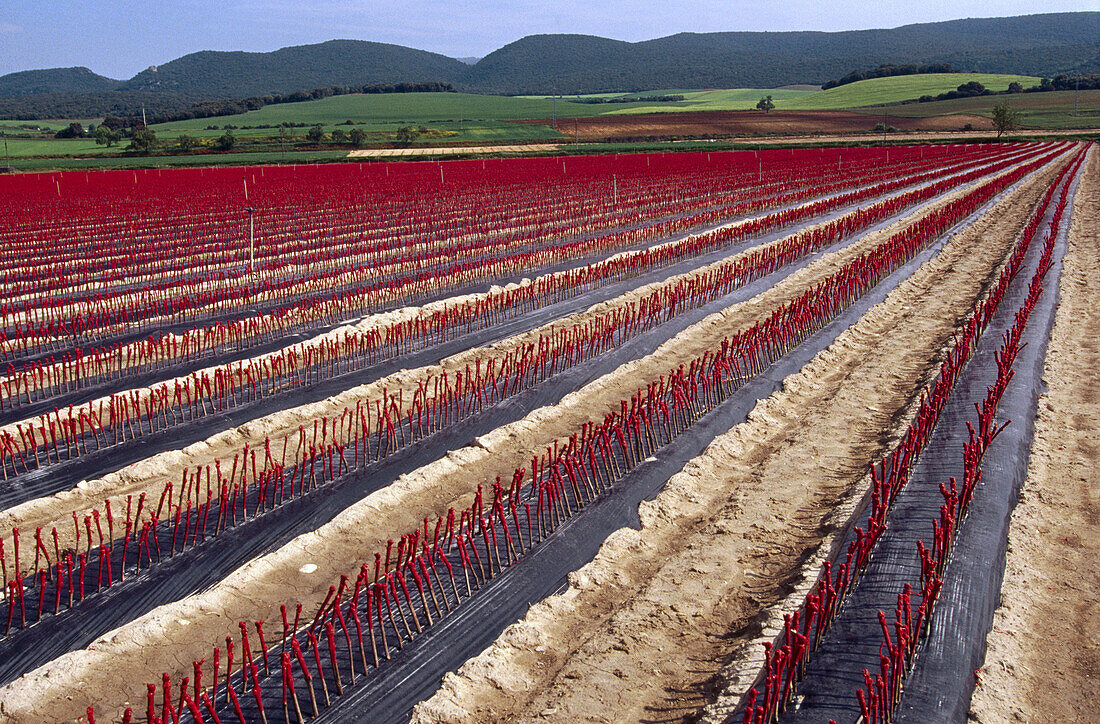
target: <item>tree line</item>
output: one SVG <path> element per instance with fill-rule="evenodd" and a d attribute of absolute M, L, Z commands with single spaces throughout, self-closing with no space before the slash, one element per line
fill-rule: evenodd
<path fill-rule="evenodd" d="M 222 129 L 226 132 L 219 137 L 212 139 L 199 138 L 183 133 L 170 140 L 159 140 L 155 131 L 138 121 L 116 117 L 107 117 L 100 125 L 90 124 L 85 128 L 80 122 L 74 122 L 53 134 L 56 139 L 94 139 L 97 144 L 110 147 L 124 140 L 130 141 L 125 150 L 147 153 L 155 149 L 161 149 L 166 151 L 187 153 L 203 148 L 224 152 L 233 150 L 239 141 L 233 133 L 234 126 L 227 125 Z M 321 124 L 312 125 L 304 136 L 292 136 L 290 128 L 304 127 L 309 124 L 286 122 L 277 126 L 278 130 L 273 142 L 284 144 L 290 142 L 304 141 L 312 145 L 349 145 L 360 148 L 368 136 L 362 129 L 354 127 L 346 131 L 338 127 L 327 134 Z M 399 128 L 392 138 L 399 144 L 407 145 L 429 129 L 422 126 L 418 129 L 410 126 Z"/>
<path fill-rule="evenodd" d="M 456 90 L 451 84 L 433 81 L 413 83 L 386 83 L 357 86 L 333 86 L 282 94 L 270 94 L 256 97 L 209 100 L 191 94 L 166 91 L 109 91 L 90 93 L 53 93 L 14 97 L 0 97 L 0 118 L 27 121 L 51 118 L 126 117 L 140 117 L 143 107 L 151 123 L 230 115 L 257 109 L 269 104 L 296 102 L 352 93 L 447 92 Z"/>

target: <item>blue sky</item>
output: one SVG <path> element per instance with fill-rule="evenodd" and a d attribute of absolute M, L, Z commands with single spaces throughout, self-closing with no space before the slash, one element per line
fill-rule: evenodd
<path fill-rule="evenodd" d="M 924 0 L 920 2 L 893 0 L 611 0 L 574 4 L 544 0 L 408 0 L 393 2 L 334 0 L 191 0 L 187 2 L 115 0 L 6 0 L 0 4 L 0 74 L 32 68 L 83 65 L 110 77 L 127 78 L 149 66 L 203 49 L 261 51 L 337 38 L 355 38 L 407 45 L 456 57 L 483 55 L 525 35 L 537 33 L 584 33 L 631 41 L 649 39 L 683 31 L 700 32 L 740 30 L 835 30 L 892 27 L 917 22 L 1063 11 L 1100 10 L 1100 0 Z"/>

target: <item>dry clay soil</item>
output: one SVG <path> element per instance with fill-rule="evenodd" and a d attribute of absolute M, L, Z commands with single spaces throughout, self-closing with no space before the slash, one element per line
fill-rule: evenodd
<path fill-rule="evenodd" d="M 785 379 L 783 389 L 757 405 L 747 420 L 719 438 L 671 480 L 655 501 L 640 505 L 641 531 L 625 527 L 610 536 L 594 560 L 571 576 L 569 590 L 533 606 L 524 620 L 509 627 L 488 649 L 445 678 L 439 693 L 416 708 L 413 721 L 676 721 L 693 718 L 714 696 L 719 673 L 736 663 L 731 657 L 760 655 L 759 632 L 767 611 L 817 565 L 808 566 L 867 490 L 866 466 L 886 453 L 907 426 L 921 388 L 932 380 L 954 329 L 986 290 L 1054 171 L 1050 167 L 1032 177 L 964 231 L 799 372 Z"/>
<path fill-rule="evenodd" d="M 972 701 L 971 719 L 986 724 L 1005 722 L 1096 722 L 1100 714 L 1100 385 L 1100 151 L 1094 147 L 1078 190 L 1060 288 L 1060 303 L 1043 373 L 1048 391 L 1040 397 L 1029 469 L 1020 500 L 1012 516 L 1001 604 L 995 615 L 984 665 L 976 672 L 977 684 Z"/>

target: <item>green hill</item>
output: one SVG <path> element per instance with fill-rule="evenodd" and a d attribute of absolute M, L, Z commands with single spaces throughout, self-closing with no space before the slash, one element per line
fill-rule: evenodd
<path fill-rule="evenodd" d="M 65 93 L 90 93 L 114 90 L 118 88 L 122 82 L 98 75 L 85 67 L 73 67 L 22 71 L 0 76 L 0 98 L 42 94 Z"/>
<path fill-rule="evenodd" d="M 395 45 L 353 40 L 336 40 L 318 44 L 290 47 L 267 53 L 205 51 L 188 55 L 158 66 L 151 67 L 127 81 L 110 81 L 111 87 L 74 88 L 70 91 L 36 90 L 16 77 L 11 85 L 27 89 L 6 98 L 0 92 L 0 118 L 26 119 L 140 115 L 143 108 L 152 115 L 183 110 L 200 101 L 251 97 L 294 92 L 324 87 L 424 81 L 450 81 L 464 73 L 468 66 L 453 58 Z M 7 80 L 23 73 L 0 77 L 0 89 Z M 43 89 L 60 87 L 55 85 L 38 84 Z M 51 74 L 56 71 L 28 71 Z"/>
<path fill-rule="evenodd" d="M 289 47 L 267 53 L 225 52 L 206 51 L 190 54 L 162 65 L 149 68 L 123 84 L 123 91 L 161 91 L 199 96 L 210 99 L 260 96 L 271 93 L 285 93 L 322 87 L 422 81 L 456 81 L 466 70 L 468 66 L 453 58 L 396 45 L 355 40 L 335 40 L 318 44 Z"/>
<path fill-rule="evenodd" d="M 792 99 L 777 100 L 776 108 L 792 110 L 826 110 L 869 106 L 913 100 L 925 95 L 936 95 L 950 91 L 967 82 L 977 81 L 991 91 L 1005 91 L 1011 82 L 1018 82 L 1025 88 L 1039 85 L 1039 77 L 1001 74 L 946 73 L 942 74 L 908 75 L 863 80 L 829 89 L 801 95 Z"/>
<path fill-rule="evenodd" d="M 677 35 L 635 43 L 578 35 L 531 35 L 491 53 L 469 69 L 464 84 L 479 91 L 512 94 L 558 92 L 570 94 L 660 88 L 768 88 L 799 83 L 821 83 L 860 68 L 900 62 L 918 64 L 946 62 L 961 70 L 1046 76 L 1075 70 L 1086 71 L 1100 63 L 1100 11 L 967 20 L 909 25 L 894 29 L 835 32 L 738 32 Z"/>
<path fill-rule="evenodd" d="M 48 93 L 6 98 L 0 98 L 0 119 L 37 120 L 43 119 L 102 118 L 106 116 L 140 117 L 143 109 L 152 114 L 182 110 L 204 98 L 173 93 L 142 91 L 104 91 L 93 93 Z"/>

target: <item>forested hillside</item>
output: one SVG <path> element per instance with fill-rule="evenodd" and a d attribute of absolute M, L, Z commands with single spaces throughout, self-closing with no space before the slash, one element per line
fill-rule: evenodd
<path fill-rule="evenodd" d="M 267 53 L 226 52 L 206 51 L 190 54 L 162 65 L 147 69 L 123 84 L 122 90 L 159 91 L 202 95 L 208 98 L 246 97 L 291 92 L 325 86 L 430 81 L 456 82 L 468 68 L 464 63 L 446 56 L 396 45 L 354 40 L 334 40 L 319 44 L 290 47 Z"/>
<path fill-rule="evenodd" d="M 958 70 L 1043 76 L 1100 69 L 1100 12 L 1052 14 L 910 25 L 894 29 L 836 32 L 739 32 L 675 35 L 634 44 L 581 35 L 539 35 L 525 37 L 486 56 L 467 72 L 466 86 L 487 93 L 578 93 L 666 88 L 776 87 L 799 83 L 820 84 L 858 69 L 893 63 L 949 63 Z"/>
<path fill-rule="evenodd" d="M 27 70 L 0 76 L 0 98 L 55 93 L 88 93 L 113 90 L 118 88 L 122 82 L 96 74 L 86 67 L 74 67 L 39 70 Z"/>

